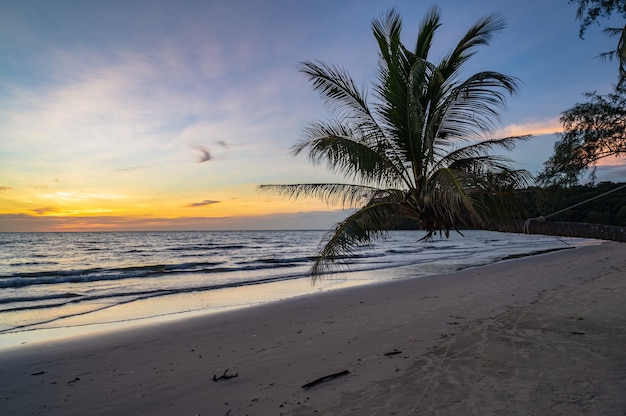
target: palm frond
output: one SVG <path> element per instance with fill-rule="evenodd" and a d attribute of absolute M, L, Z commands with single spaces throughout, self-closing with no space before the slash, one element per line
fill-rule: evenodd
<path fill-rule="evenodd" d="M 314 90 L 319 92 L 332 115 L 339 119 L 345 119 L 362 127 L 361 129 L 366 130 L 378 137 L 382 136 L 382 132 L 371 113 L 368 106 L 365 93 L 358 90 L 353 80 L 344 68 L 339 67 L 320 62 L 303 62 L 299 67 L 300 72 L 304 73 L 309 79 L 313 86 Z"/>
<path fill-rule="evenodd" d="M 413 53 L 418 58 L 422 60 L 428 59 L 428 57 L 435 33 L 441 25 L 439 8 L 435 6 L 429 12 L 423 19 L 419 28 L 416 45 Z"/>
<path fill-rule="evenodd" d="M 439 160 L 435 166 L 436 168 L 449 165 L 455 161 L 463 159 L 487 155 L 493 148 L 501 148 L 507 151 L 512 151 L 519 142 L 528 141 L 532 136 L 530 135 L 522 135 L 518 136 L 511 136 L 503 138 L 485 140 L 452 150 L 447 149 L 447 153 Z M 512 161 L 507 158 L 501 158 L 509 163 Z"/>
<path fill-rule="evenodd" d="M 619 28 L 611 27 L 607 27 L 603 29 L 603 33 L 607 34 L 610 37 L 618 36 L 622 36 L 625 32 L 625 28 L 623 27 Z"/>
<path fill-rule="evenodd" d="M 439 126 L 438 135 L 448 140 L 469 139 L 482 139 L 485 135 L 493 133 L 501 110 L 505 108 L 507 96 L 516 93 L 518 86 L 518 79 L 495 72 L 480 72 L 469 77 L 461 83 L 447 90 L 448 94 L 445 100 L 440 107 L 437 122 Z"/>
<path fill-rule="evenodd" d="M 469 29 L 456 46 L 441 62 L 439 69 L 445 79 L 454 75 L 462 65 L 476 53 L 475 48 L 482 45 L 488 45 L 493 37 L 494 33 L 505 28 L 506 24 L 502 16 L 494 14 L 481 19 Z"/>
<path fill-rule="evenodd" d="M 337 224 L 334 230 L 330 232 L 326 242 L 317 255 L 311 269 L 311 273 L 314 279 L 329 272 L 332 265 L 350 264 L 354 249 L 370 243 L 374 239 L 385 235 L 387 227 L 398 215 L 398 206 L 393 198 L 374 198 L 370 203 L 350 215 L 344 220 Z"/>
<path fill-rule="evenodd" d="M 510 159 L 504 156 L 498 155 L 473 155 L 475 156 L 457 157 L 446 158 L 450 163 L 445 166 L 449 168 L 469 172 L 478 175 L 505 171 L 510 170 Z"/>
<path fill-rule="evenodd" d="M 387 62 L 392 62 L 397 58 L 396 53 L 401 44 L 400 37 L 402 29 L 402 21 L 398 12 L 394 9 L 389 9 L 384 16 L 379 19 L 374 19 L 371 25 L 373 34 L 379 46 L 380 58 Z"/>
<path fill-rule="evenodd" d="M 361 206 L 371 200 L 373 197 L 381 192 L 379 188 L 360 185 L 336 183 L 308 183 L 306 184 L 291 184 L 269 185 L 261 185 L 257 187 L 258 190 L 290 199 L 311 198 L 315 198 L 332 205 L 339 204 L 344 208 L 352 208 L 357 206 Z"/>
<path fill-rule="evenodd" d="M 387 47 L 394 52 L 388 54 L 388 58 L 379 60 L 378 76 L 379 82 L 375 89 L 376 95 L 379 101 L 376 107 L 376 111 L 389 139 L 389 146 L 393 151 L 394 155 L 408 161 L 414 178 L 419 176 L 424 138 L 424 127 L 427 126 L 429 98 L 423 99 L 419 98 L 428 95 L 428 86 L 436 75 L 436 67 L 424 59 L 409 52 L 398 42 L 390 42 Z M 423 22 L 424 28 L 419 32 L 422 38 L 421 45 L 417 47 L 427 48 L 428 39 L 438 26 L 438 15 L 435 10 L 432 15 Z M 423 54 L 427 55 L 428 51 L 422 50 Z"/>
<path fill-rule="evenodd" d="M 432 188 L 428 190 L 427 206 L 438 215 L 443 218 L 447 218 L 450 223 L 445 225 L 450 229 L 466 226 L 483 228 L 490 221 L 500 219 L 509 219 L 521 214 L 523 209 L 520 203 L 514 195 L 514 190 L 529 180 L 530 174 L 524 170 L 505 169 L 501 171 L 483 172 L 474 172 L 470 170 L 447 168 L 442 168 L 432 175 L 428 186 Z"/>
<path fill-rule="evenodd" d="M 429 95 L 428 87 L 435 74 L 436 69 L 431 63 L 417 58 L 408 69 L 406 73 L 383 69 L 380 72 L 381 83 L 376 91 L 380 101 L 377 107 L 377 112 L 380 116 L 383 123 L 389 132 L 390 140 L 399 153 L 410 159 L 416 156 L 415 151 L 421 150 L 423 137 L 423 127 L 428 121 L 428 108 L 431 102 Z"/>
<path fill-rule="evenodd" d="M 306 132 L 305 139 L 293 147 L 292 151 L 294 155 L 307 152 L 310 160 L 316 164 L 325 162 L 330 169 L 364 183 L 378 184 L 384 187 L 406 181 L 402 165 L 398 165 L 396 161 L 388 157 L 386 142 L 383 141 L 369 145 L 359 140 L 363 134 L 353 131 L 346 125 L 339 123 L 332 124 L 319 122 L 310 125 Z"/>
<path fill-rule="evenodd" d="M 432 224 L 425 223 L 427 229 L 434 231 L 438 229 L 455 229 L 462 225 L 481 223 L 481 218 L 468 193 L 468 185 L 472 185 L 474 178 L 469 173 L 447 168 L 441 168 L 432 173 L 426 182 L 423 193 L 424 204 L 426 211 L 432 213 L 434 220 Z"/>

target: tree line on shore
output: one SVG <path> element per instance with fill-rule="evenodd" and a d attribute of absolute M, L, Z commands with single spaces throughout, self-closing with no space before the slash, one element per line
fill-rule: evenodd
<path fill-rule="evenodd" d="M 572 222 L 610 225 L 615 226 L 626 226 L 626 188 L 617 191 L 603 196 L 597 199 L 591 199 L 626 185 L 625 183 L 601 182 L 597 184 L 574 185 L 566 188 L 560 186 L 538 187 L 530 187 L 518 192 L 518 196 L 523 204 L 527 218 L 537 218 L 564 210 L 550 218 L 551 221 Z"/>
<path fill-rule="evenodd" d="M 524 210 L 503 220 L 505 221 L 512 220 L 525 221 L 529 219 L 539 219 L 551 214 L 550 221 L 561 222 L 599 224 L 614 226 L 626 227 L 626 188 L 626 183 L 607 182 L 595 184 L 575 185 L 570 187 L 554 186 L 543 187 L 533 186 L 518 190 L 515 195 Z M 403 230 L 420 229 L 418 221 L 404 220 L 394 228 Z M 592 199 L 619 188 L 623 189 L 596 199 Z"/>

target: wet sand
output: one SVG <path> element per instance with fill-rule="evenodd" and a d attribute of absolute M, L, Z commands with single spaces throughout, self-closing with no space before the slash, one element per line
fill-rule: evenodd
<path fill-rule="evenodd" d="M 506 414 L 511 415 L 576 414 L 626 415 L 626 244 L 609 243 L 507 261 L 450 274 L 397 281 L 326 292 L 241 310 L 62 342 L 27 345 L 0 354 L 0 397 L 2 414 L 85 415 L 307 415 Z"/>

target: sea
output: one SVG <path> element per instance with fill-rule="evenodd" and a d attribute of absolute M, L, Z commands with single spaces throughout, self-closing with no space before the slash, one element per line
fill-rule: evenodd
<path fill-rule="evenodd" d="M 356 250 L 348 260 L 348 266 L 313 282 L 309 273 L 313 259 L 326 235 L 326 231 L 247 231 L 0 233 L 0 349 L 85 335 L 127 327 L 231 310 L 345 287 L 452 272 L 521 256 L 598 243 L 594 240 L 478 231 L 473 230 L 421 242 L 422 231 L 391 231 L 385 238 Z"/>

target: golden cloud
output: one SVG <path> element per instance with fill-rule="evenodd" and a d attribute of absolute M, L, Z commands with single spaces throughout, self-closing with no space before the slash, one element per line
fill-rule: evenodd
<path fill-rule="evenodd" d="M 548 120 L 538 121 L 534 121 L 521 124 L 513 124 L 506 126 L 495 133 L 495 137 L 503 137 L 527 135 L 531 135 L 535 136 L 562 133 L 563 129 L 558 118 L 553 118 Z"/>

